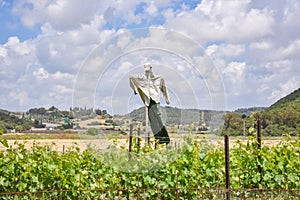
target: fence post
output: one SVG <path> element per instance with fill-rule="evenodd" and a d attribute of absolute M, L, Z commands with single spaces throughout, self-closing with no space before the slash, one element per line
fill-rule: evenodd
<path fill-rule="evenodd" d="M 257 154 L 258 161 L 257 168 L 258 166 L 258 171 L 260 175 L 260 179 L 262 182 L 262 168 L 260 163 L 261 161 L 261 155 L 260 153 L 262 144 L 261 141 L 261 126 L 260 121 L 261 120 L 257 119 L 257 134 L 258 150 L 258 156 Z M 257 187 L 258 189 L 259 187 L 259 181 Z"/>
<path fill-rule="evenodd" d="M 261 128 L 260 121 L 261 120 L 257 119 L 257 136 L 258 148 L 260 151 L 261 147 Z"/>
<path fill-rule="evenodd" d="M 129 144 L 129 148 L 128 152 L 129 150 L 129 156 L 128 154 L 129 158 L 130 159 L 131 159 L 132 145 L 132 140 L 133 128 L 133 124 L 130 124 L 130 129 Z"/>
<path fill-rule="evenodd" d="M 140 142 L 140 127 L 139 125 L 138 130 L 137 135 L 138 133 L 137 142 L 138 152 L 139 152 L 141 144 L 140 146 L 140 144 L 141 140 Z"/>
<path fill-rule="evenodd" d="M 225 153 L 225 165 L 226 181 L 226 200 L 229 200 L 230 198 L 230 179 L 229 162 L 229 136 L 227 135 L 224 136 Z"/>
<path fill-rule="evenodd" d="M 18 199 L 22 199 L 20 197 L 20 186 L 21 188 L 20 183 L 20 177 L 18 177 Z"/>

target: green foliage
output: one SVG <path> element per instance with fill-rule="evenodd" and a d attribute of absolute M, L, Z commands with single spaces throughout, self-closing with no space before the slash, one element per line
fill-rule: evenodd
<path fill-rule="evenodd" d="M 16 129 L 16 126 L 18 130 L 29 130 L 33 125 L 33 123 L 29 120 L 22 117 L 22 118 L 17 117 L 15 114 L 9 112 L 4 110 L 0 110 L 0 128 L 5 131 L 8 130 Z"/>
<path fill-rule="evenodd" d="M 6 139 L 2 138 L 0 138 L 0 144 L 1 144 L 5 147 L 7 148 L 8 147 L 8 143 Z M 1 136 L 4 132 L 2 128 L 0 128 L 0 134 Z"/>
<path fill-rule="evenodd" d="M 44 115 L 46 114 L 46 109 L 42 107 L 40 108 L 32 108 L 28 110 L 30 111 L 27 111 L 31 114 L 35 114 Z"/>
<path fill-rule="evenodd" d="M 63 153 L 59 153 L 53 149 L 54 145 L 42 146 L 38 144 L 28 151 L 23 144 L 19 144 L 14 148 L 9 148 L 5 151 L 0 153 L 0 192 L 21 192 L 23 199 L 34 199 L 42 197 L 46 199 L 113 199 L 117 197 L 137 199 L 176 199 L 180 197 L 186 199 L 219 199 L 215 192 L 204 188 L 225 188 L 224 155 L 223 149 L 203 141 L 199 142 L 189 137 L 180 149 L 139 147 L 135 142 L 130 159 L 125 149 L 116 151 L 116 147 L 112 147 L 114 151 L 108 151 L 105 158 L 100 157 L 91 149 L 81 152 L 79 148 L 74 145 Z M 298 140 L 292 141 L 288 139 L 273 147 L 263 147 L 260 151 L 257 144 L 253 139 L 244 144 L 240 142 L 230 150 L 231 188 L 295 189 L 300 189 L 300 162 L 299 158 L 300 152 L 300 144 Z M 238 194 L 232 193 L 240 198 L 251 198 L 252 193 L 246 192 Z M 146 167 L 148 162 L 157 163 L 161 161 L 162 165 L 157 165 L 155 170 Z M 117 168 L 107 158 L 116 156 L 119 164 Z M 14 198 L 0 193 L 0 199 Z M 175 159 L 166 159 L 172 155 L 176 155 Z M 130 167 L 131 171 L 121 171 Z M 46 193 L 37 193 L 40 191 L 49 191 Z M 190 190 L 195 187 L 200 190 Z M 144 165 L 145 169 L 141 170 Z"/>
<path fill-rule="evenodd" d="M 89 128 L 86 133 L 88 135 L 92 135 L 93 136 L 98 134 L 98 129 L 96 128 Z"/>
<path fill-rule="evenodd" d="M 236 112 L 231 112 L 233 113 L 227 113 L 227 114 L 223 116 L 224 121 L 224 125 L 222 133 L 222 135 L 242 135 L 243 133 L 243 120 L 240 114 Z"/>
<path fill-rule="evenodd" d="M 236 158 L 231 161 L 231 166 L 234 170 L 233 172 L 233 176 L 237 180 L 233 182 L 233 187 L 237 187 L 241 185 L 246 188 L 254 188 L 252 187 L 275 189 L 300 189 L 300 184 L 299 180 L 300 176 L 300 162 L 298 158 L 300 154 L 300 147 L 298 139 L 297 141 L 284 141 L 275 146 L 271 147 L 264 147 L 260 150 L 256 147 L 258 147 L 256 142 L 245 144 L 239 143 L 237 147 L 233 149 L 233 153 Z"/>
<path fill-rule="evenodd" d="M 42 122 L 40 120 L 36 119 L 35 118 L 33 125 L 35 128 L 45 128 L 46 125 L 42 124 Z"/>
<path fill-rule="evenodd" d="M 17 125 L 15 128 L 15 131 L 19 133 L 20 132 L 24 130 L 22 126 L 21 125 Z"/>

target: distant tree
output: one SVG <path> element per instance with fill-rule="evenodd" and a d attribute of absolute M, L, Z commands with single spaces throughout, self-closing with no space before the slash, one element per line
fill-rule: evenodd
<path fill-rule="evenodd" d="M 64 124 L 62 125 L 63 129 L 72 129 L 74 125 L 71 123 L 67 123 L 69 124 Z"/>
<path fill-rule="evenodd" d="M 222 134 L 223 135 L 227 134 L 228 135 L 242 135 L 243 133 L 243 121 L 242 117 L 239 113 L 235 112 L 230 112 L 232 113 L 228 113 L 223 116 L 224 122 L 224 124 L 221 135 Z"/>
<path fill-rule="evenodd" d="M 45 128 L 45 125 L 40 122 L 40 120 L 36 119 L 34 120 L 34 124 L 33 124 L 35 128 Z"/>
<path fill-rule="evenodd" d="M 42 115 L 46 114 L 46 109 L 42 107 L 43 108 L 33 108 L 29 109 L 28 113 L 29 112 L 31 114 L 37 114 Z"/>
<path fill-rule="evenodd" d="M 64 117 L 68 117 L 69 115 L 69 111 L 60 111 L 61 116 Z"/>
<path fill-rule="evenodd" d="M 236 129 L 241 126 L 243 122 L 241 117 L 238 113 L 234 112 L 230 113 L 229 113 L 225 115 L 224 114 L 223 120 L 224 118 L 224 123 L 225 129 L 232 128 L 232 129 Z"/>
<path fill-rule="evenodd" d="M 17 125 L 15 128 L 15 131 L 19 133 L 20 132 L 24 130 L 22 126 L 21 125 Z"/>
<path fill-rule="evenodd" d="M 97 115 L 102 115 L 102 113 L 101 109 L 96 109 L 95 112 Z"/>
<path fill-rule="evenodd" d="M 86 133 L 88 135 L 97 135 L 98 134 L 98 130 L 95 128 L 89 128 Z"/>
<path fill-rule="evenodd" d="M 113 122 L 113 120 L 112 119 L 109 119 L 105 120 L 105 124 L 106 123 L 112 124 Z"/>
<path fill-rule="evenodd" d="M 59 109 L 54 106 L 52 106 L 47 110 L 52 111 L 58 111 Z"/>
<path fill-rule="evenodd" d="M 23 130 L 28 130 L 33 127 L 33 125 L 32 121 L 31 121 L 26 120 L 25 122 L 24 120 L 22 124 Z"/>

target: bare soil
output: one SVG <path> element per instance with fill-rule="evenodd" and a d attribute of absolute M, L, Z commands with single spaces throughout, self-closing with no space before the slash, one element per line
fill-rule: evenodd
<path fill-rule="evenodd" d="M 86 148 L 90 146 L 92 147 L 96 147 L 100 149 L 104 149 L 108 148 L 108 146 L 113 144 L 113 142 L 106 139 L 85 140 L 81 139 L 40 139 L 34 140 L 31 139 L 27 140 L 8 140 L 8 145 L 11 147 L 15 147 L 19 144 L 24 144 L 26 149 L 32 149 L 33 145 L 48 146 L 52 146 L 52 149 L 57 151 L 60 152 L 68 151 L 69 148 L 75 147 L 79 147 L 81 152 L 82 151 L 86 149 Z M 120 139 L 116 142 L 118 146 L 128 146 L 127 142 L 126 144 L 126 139 Z M 0 146 L 0 150 L 4 150 L 6 149 L 1 143 Z"/>
<path fill-rule="evenodd" d="M 109 147 L 109 145 L 115 144 L 118 146 L 123 146 L 127 148 L 128 148 L 129 144 L 128 143 L 128 139 L 123 139 L 125 138 L 119 139 L 111 140 L 103 138 L 99 139 L 39 139 L 17 140 L 8 140 L 8 145 L 12 147 L 16 147 L 18 143 L 24 144 L 26 149 L 30 149 L 35 145 L 42 145 L 40 146 L 52 145 L 52 149 L 57 151 L 59 152 L 63 152 L 68 150 L 68 148 L 75 147 L 79 147 L 81 151 L 85 150 L 89 146 L 98 148 L 99 149 L 105 149 Z M 268 146 L 270 147 L 275 145 L 279 143 L 281 140 L 263 140 L 262 143 L 263 146 Z M 224 140 L 216 139 L 218 140 L 211 140 L 209 141 L 216 145 L 224 148 Z M 229 143 L 230 144 L 230 148 L 234 147 L 235 144 L 236 146 L 237 141 L 236 139 L 232 139 Z M 176 143 L 179 147 L 180 145 L 180 139 L 177 138 L 177 139 L 173 141 L 174 145 Z M 0 150 L 4 150 L 6 149 L 1 143 L 0 146 Z M 240 140 L 244 143 L 248 142 L 246 141 L 248 140 Z"/>

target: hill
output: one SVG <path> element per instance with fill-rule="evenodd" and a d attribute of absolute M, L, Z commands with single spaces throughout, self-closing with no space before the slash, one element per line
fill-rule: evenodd
<path fill-rule="evenodd" d="M 186 109 L 174 107 L 167 106 L 165 107 L 161 106 L 162 117 L 165 122 L 167 126 L 178 125 L 189 125 L 193 124 L 196 126 L 202 126 L 211 128 L 211 130 L 212 130 L 224 124 L 223 123 L 222 116 L 223 116 L 225 112 L 223 111 L 208 110 L 192 109 Z M 141 108 L 134 110 L 131 112 L 122 116 L 123 117 L 128 119 L 132 119 L 138 121 L 144 122 L 145 120 L 145 107 L 141 107 Z"/>
<path fill-rule="evenodd" d="M 243 112 L 248 110 L 236 110 L 235 112 L 227 113 L 224 117 L 225 122 L 222 134 L 237 135 L 241 135 L 247 130 L 252 130 L 255 126 L 255 120 L 260 119 L 262 131 L 263 134 L 269 136 L 276 136 L 289 135 L 294 136 L 299 135 L 300 131 L 300 88 L 286 96 L 280 99 L 268 108 L 264 110 L 258 112 L 254 112 L 250 115 L 243 116 Z M 252 134 L 247 131 L 246 135 L 247 134 Z"/>
<path fill-rule="evenodd" d="M 261 112 L 267 109 L 267 107 L 252 107 L 248 108 L 240 108 L 234 111 L 235 112 L 239 113 L 240 115 L 244 115 L 249 116 L 254 113 Z"/>
<path fill-rule="evenodd" d="M 300 103 L 299 105 L 300 97 L 300 88 L 298 89 L 286 96 L 282 98 L 273 104 L 268 108 L 268 110 L 281 109 L 283 109 L 287 107 L 292 107 L 296 109 L 300 109 Z"/>

